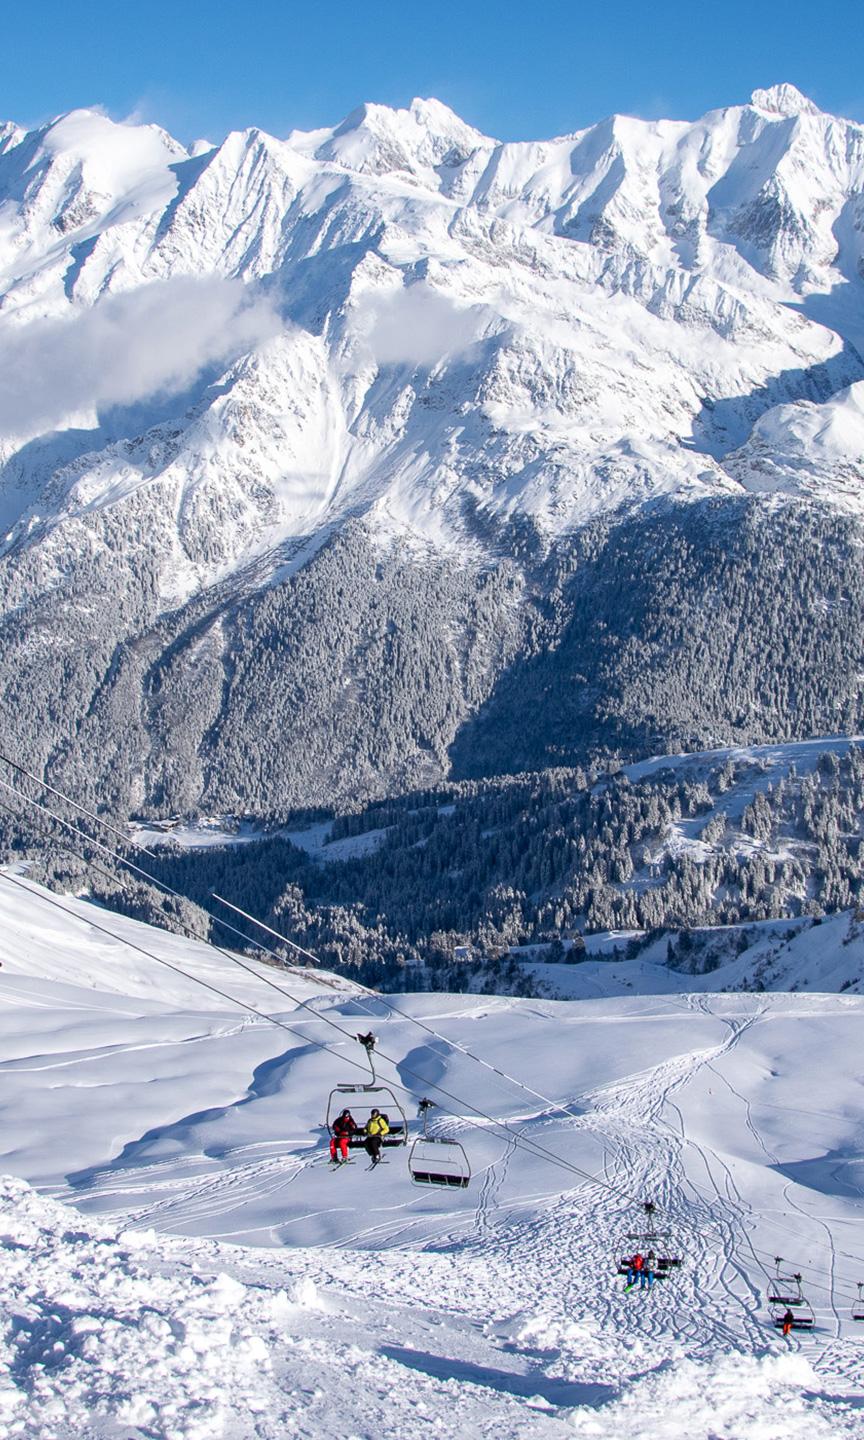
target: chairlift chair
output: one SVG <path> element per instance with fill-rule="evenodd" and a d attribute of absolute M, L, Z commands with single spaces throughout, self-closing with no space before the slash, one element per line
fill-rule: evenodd
<path fill-rule="evenodd" d="M 428 1135 L 428 1113 L 435 1103 L 425 1098 L 419 1102 L 418 1107 L 423 1120 L 423 1133 L 414 1141 L 409 1156 L 409 1171 L 412 1182 L 418 1185 L 445 1188 L 467 1188 L 471 1178 L 470 1163 L 466 1152 L 460 1142 L 448 1137 Z"/>
<path fill-rule="evenodd" d="M 787 1322 L 793 1330 L 811 1330 L 815 1323 L 814 1313 L 802 1290 L 802 1275 L 798 1272 L 790 1272 L 782 1270 L 783 1258 L 778 1256 L 775 1259 L 775 1274 L 772 1278 L 768 1296 L 769 1308 L 773 1325 L 780 1330 Z"/>
<path fill-rule="evenodd" d="M 780 1305 L 792 1309 L 805 1303 L 802 1290 L 802 1275 L 783 1270 L 783 1257 L 775 1256 L 775 1274 L 771 1279 L 768 1298 L 769 1304 Z"/>
<path fill-rule="evenodd" d="M 348 1140 L 349 1149 L 362 1149 L 365 1143 L 365 1129 L 373 1109 L 379 1110 L 388 1119 L 389 1131 L 382 1139 L 382 1147 L 390 1148 L 406 1145 L 408 1140 L 408 1124 L 405 1112 L 391 1089 L 380 1084 L 376 1076 L 373 1054 L 377 1038 L 370 1032 L 356 1037 L 365 1050 L 371 1073 L 371 1083 L 339 1083 L 330 1093 L 327 1106 L 326 1125 L 331 1137 L 333 1133 L 333 1123 L 343 1109 L 349 1108 L 358 1130 Z M 350 1097 L 363 1097 L 352 1102 L 348 1103 Z"/>
<path fill-rule="evenodd" d="M 853 1303 L 851 1317 L 853 1321 L 857 1321 L 864 1322 L 864 1282 L 857 1282 L 857 1300 Z"/>
<path fill-rule="evenodd" d="M 626 1232 L 618 1249 L 617 1273 L 624 1276 L 630 1273 L 633 1256 L 638 1252 L 646 1256 L 653 1251 L 653 1273 L 655 1280 L 669 1279 L 670 1271 L 681 1267 L 682 1259 L 679 1249 L 674 1243 L 674 1238 L 668 1232 L 656 1230 L 655 1221 L 656 1206 L 653 1201 L 642 1203 L 646 1218 L 644 1230 Z"/>

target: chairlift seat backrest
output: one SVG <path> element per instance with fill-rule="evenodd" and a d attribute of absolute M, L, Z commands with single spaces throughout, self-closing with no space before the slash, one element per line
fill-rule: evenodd
<path fill-rule="evenodd" d="M 815 1319 L 812 1309 L 806 1301 L 795 1311 L 784 1303 L 775 1304 L 771 1305 L 771 1316 L 773 1324 L 778 1329 L 788 1322 L 792 1330 L 807 1330 L 813 1328 Z M 786 1320 L 787 1313 L 791 1314 L 791 1320 Z"/>
<path fill-rule="evenodd" d="M 468 1188 L 471 1176 L 470 1163 L 463 1147 L 459 1142 L 449 1138 L 424 1136 L 414 1141 L 409 1158 L 409 1170 L 412 1181 L 418 1185 L 446 1188 Z"/>
<path fill-rule="evenodd" d="M 361 1149 L 365 1144 L 364 1128 L 371 1117 L 372 1108 L 376 1108 L 383 1114 L 394 1117 L 388 1119 L 389 1131 L 381 1140 L 382 1147 L 389 1148 L 407 1144 L 408 1138 L 407 1118 L 393 1092 L 387 1087 L 379 1085 L 339 1085 L 330 1093 L 326 1121 L 327 1129 L 332 1134 L 334 1120 L 342 1108 L 349 1108 L 355 1123 L 358 1127 L 358 1132 L 350 1137 L 348 1143 L 350 1149 Z M 347 1094 L 362 1096 L 362 1102 L 345 1107 L 342 1102 Z"/>

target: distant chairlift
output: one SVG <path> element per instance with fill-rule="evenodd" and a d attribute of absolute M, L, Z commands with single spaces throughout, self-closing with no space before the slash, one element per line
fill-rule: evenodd
<path fill-rule="evenodd" d="M 858 1296 L 857 1301 L 853 1303 L 851 1315 L 852 1320 L 864 1322 L 864 1292 L 864 1282 L 857 1282 L 857 1288 Z"/>
<path fill-rule="evenodd" d="M 781 1329 L 787 1321 L 787 1315 L 792 1317 L 788 1322 L 792 1329 L 799 1330 L 811 1329 L 815 1322 L 813 1311 L 802 1290 L 802 1275 L 797 1272 L 793 1273 L 783 1270 L 784 1260 L 778 1255 L 775 1259 L 775 1273 L 771 1281 L 768 1298 L 772 1322 L 776 1328 Z"/>
<path fill-rule="evenodd" d="M 644 1228 L 625 1233 L 617 1252 L 617 1273 L 623 1276 L 630 1273 L 633 1256 L 638 1252 L 645 1258 L 653 1256 L 652 1265 L 654 1277 L 658 1281 L 669 1278 L 670 1272 L 683 1264 L 681 1254 L 672 1237 L 667 1231 L 657 1231 L 655 1224 L 656 1204 L 647 1200 L 642 1207 L 645 1213 Z"/>
<path fill-rule="evenodd" d="M 409 1156 L 409 1169 L 412 1182 L 418 1185 L 446 1188 L 467 1188 L 471 1178 L 471 1170 L 467 1153 L 459 1142 L 451 1138 L 428 1135 L 428 1113 L 435 1103 L 425 1098 L 419 1102 L 418 1108 L 423 1120 L 423 1134 L 414 1141 Z"/>
<path fill-rule="evenodd" d="M 364 1145 L 364 1130 L 374 1109 L 378 1109 L 388 1119 L 389 1133 L 381 1139 L 383 1147 L 390 1148 L 408 1144 L 408 1124 L 406 1115 L 391 1089 L 379 1083 L 375 1072 L 374 1051 L 378 1039 L 370 1032 L 356 1037 L 365 1050 L 371 1073 L 371 1083 L 341 1083 L 329 1094 L 326 1122 L 329 1133 L 333 1135 L 333 1122 L 345 1107 L 349 1109 L 359 1131 L 349 1138 L 349 1149 L 361 1149 Z"/>

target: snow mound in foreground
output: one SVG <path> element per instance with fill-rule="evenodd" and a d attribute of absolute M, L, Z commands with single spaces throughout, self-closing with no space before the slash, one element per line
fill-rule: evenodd
<path fill-rule="evenodd" d="M 824 1401 L 812 1392 L 819 1387 L 816 1377 L 806 1358 L 791 1355 L 738 1357 L 726 1356 L 707 1364 L 682 1359 L 639 1380 L 616 1402 L 595 1415 L 578 1410 L 572 1417 L 576 1434 L 585 1437 L 626 1437 L 630 1440 L 677 1440 L 681 1437 L 716 1440 L 729 1436 L 750 1440 L 799 1440 L 829 1440 L 845 1433 L 860 1433 L 860 1421 L 855 1423 L 853 1414 Z"/>

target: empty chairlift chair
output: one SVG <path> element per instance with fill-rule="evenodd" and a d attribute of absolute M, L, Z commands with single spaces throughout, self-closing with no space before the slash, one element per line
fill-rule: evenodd
<path fill-rule="evenodd" d="M 364 1144 L 364 1130 L 375 1108 L 387 1118 L 390 1132 L 382 1139 L 383 1148 L 391 1148 L 408 1144 L 408 1127 L 406 1115 L 391 1089 L 379 1083 L 376 1075 L 373 1056 L 377 1038 L 371 1033 L 356 1037 L 364 1048 L 371 1071 L 371 1081 L 366 1083 L 339 1083 L 329 1095 L 326 1122 L 329 1133 L 333 1135 L 333 1122 L 346 1107 L 350 1112 L 359 1130 L 349 1140 L 349 1149 L 361 1149 Z"/>
<path fill-rule="evenodd" d="M 857 1282 L 857 1300 L 853 1303 L 851 1317 L 853 1321 L 864 1322 L 864 1292 L 864 1282 Z"/>
<path fill-rule="evenodd" d="M 409 1169 L 412 1182 L 418 1185 L 449 1189 L 467 1188 L 471 1178 L 471 1169 L 467 1154 L 462 1145 L 452 1138 L 428 1134 L 428 1113 L 435 1103 L 425 1098 L 419 1102 L 418 1108 L 423 1120 L 423 1133 L 414 1141 L 409 1156 Z"/>
<path fill-rule="evenodd" d="M 772 1322 L 776 1329 L 782 1329 L 787 1322 L 792 1330 L 811 1330 L 815 1322 L 813 1311 L 802 1290 L 802 1274 L 783 1269 L 784 1262 L 782 1257 L 776 1256 L 775 1261 L 775 1273 L 771 1280 L 768 1298 Z"/>

